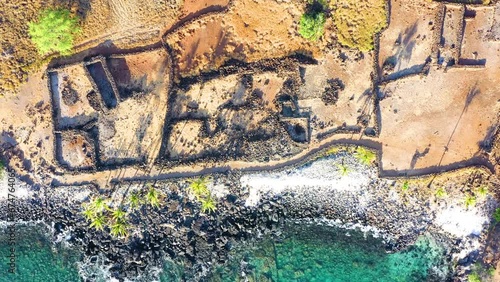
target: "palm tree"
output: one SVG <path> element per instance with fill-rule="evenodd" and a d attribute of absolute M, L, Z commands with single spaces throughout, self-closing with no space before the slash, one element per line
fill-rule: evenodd
<path fill-rule="evenodd" d="M 90 222 L 93 221 L 96 216 L 96 213 L 92 206 L 89 204 L 85 204 L 84 207 L 83 211 L 81 213 L 85 219 L 85 220 Z"/>
<path fill-rule="evenodd" d="M 154 188 L 151 185 L 150 188 L 146 195 L 146 197 L 147 203 L 151 205 L 152 207 L 157 208 L 160 206 L 160 195 L 158 191 Z"/>
<path fill-rule="evenodd" d="M 482 186 L 477 189 L 477 194 L 482 198 L 486 197 L 489 193 L 488 188 L 487 186 Z"/>
<path fill-rule="evenodd" d="M 91 203 L 92 209 L 97 213 L 103 212 L 104 210 L 108 209 L 108 202 L 102 197 L 98 197 L 94 199 L 93 200 Z"/>
<path fill-rule="evenodd" d="M 442 187 L 441 187 L 437 189 L 435 193 L 435 196 L 438 198 L 443 198 L 447 196 L 448 195 L 444 188 Z"/>
<path fill-rule="evenodd" d="M 467 194 L 464 200 L 465 208 L 467 209 L 472 206 L 475 206 L 476 204 L 476 197 L 470 194 Z"/>
<path fill-rule="evenodd" d="M 99 212 L 92 220 L 90 226 L 91 228 L 95 228 L 97 230 L 103 231 L 106 223 L 106 218 L 104 214 L 100 213 Z"/>
<path fill-rule="evenodd" d="M 354 154 L 357 159 L 362 163 L 366 165 L 370 165 L 375 159 L 376 157 L 375 153 L 362 147 L 358 147 L 356 150 L 355 154 Z"/>
<path fill-rule="evenodd" d="M 405 181 L 404 182 L 401 189 L 405 192 L 409 190 L 410 186 L 409 188 L 409 183 L 407 180 Z"/>
<path fill-rule="evenodd" d="M 119 220 L 116 220 L 111 226 L 110 230 L 110 234 L 114 237 L 127 237 L 128 235 L 128 223 L 123 219 Z"/>
<path fill-rule="evenodd" d="M 199 201 L 203 196 L 207 196 L 210 192 L 207 186 L 209 181 L 210 180 L 206 177 L 200 177 L 194 180 L 189 180 L 190 186 L 189 184 L 189 189 Z"/>
<path fill-rule="evenodd" d="M 138 192 L 136 191 L 132 191 L 129 196 L 128 201 L 127 201 L 131 210 L 135 210 L 139 208 L 141 200 Z"/>
<path fill-rule="evenodd" d="M 338 164 L 337 166 L 340 171 L 341 176 L 347 176 L 351 170 L 350 169 L 347 165 L 343 164 L 343 161 L 342 164 Z"/>
<path fill-rule="evenodd" d="M 206 199 L 202 199 L 201 202 L 202 206 L 201 207 L 201 211 L 204 213 L 211 213 L 215 211 L 216 209 L 216 203 L 214 199 L 210 196 L 209 195 Z"/>
<path fill-rule="evenodd" d="M 126 212 L 124 211 L 122 207 L 118 207 L 118 208 L 112 211 L 112 217 L 113 221 L 117 222 L 118 221 L 124 220 L 126 216 Z"/>

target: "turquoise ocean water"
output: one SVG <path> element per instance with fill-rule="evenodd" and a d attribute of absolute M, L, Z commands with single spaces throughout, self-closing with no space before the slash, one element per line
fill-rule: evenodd
<path fill-rule="evenodd" d="M 415 245 L 402 252 L 390 254 L 386 253 L 382 241 L 362 232 L 323 226 L 302 226 L 289 225 L 284 231 L 282 240 L 265 239 L 250 245 L 238 246 L 234 249 L 231 261 L 223 267 L 218 268 L 210 281 L 244 281 L 239 278 L 243 269 L 247 274 L 248 281 L 320 281 L 325 282 L 342 281 L 371 281 L 427 281 L 429 269 L 446 273 L 448 269 L 448 265 L 443 255 L 445 250 L 429 237 L 421 237 Z M 50 242 L 47 236 L 48 228 L 44 225 L 38 224 L 29 226 L 17 226 L 16 259 L 18 273 L 14 275 L 8 273 L 8 257 L 10 253 L 8 242 L 9 235 L 6 228 L 0 229 L 0 253 L 2 260 L 0 267 L 0 281 L 13 282 L 80 281 L 77 264 L 81 257 L 75 250 Z M 159 281 L 180 281 L 183 269 L 181 265 L 166 261 L 163 270 L 159 277 Z M 147 281 L 153 281 L 149 277 Z"/>

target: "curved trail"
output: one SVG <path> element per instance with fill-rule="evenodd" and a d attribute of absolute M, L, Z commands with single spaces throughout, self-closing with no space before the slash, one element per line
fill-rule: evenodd
<path fill-rule="evenodd" d="M 327 139 L 288 159 L 279 161 L 271 161 L 266 163 L 260 162 L 229 161 L 216 164 L 200 164 L 191 166 L 185 165 L 172 168 L 166 169 L 161 165 L 153 165 L 149 171 L 139 170 L 133 167 L 119 169 L 111 171 L 108 170 L 91 173 L 84 173 L 77 175 L 66 174 L 56 179 L 59 185 L 76 185 L 92 183 L 98 184 L 101 187 L 110 187 L 112 183 L 116 182 L 141 181 L 149 181 L 164 180 L 174 178 L 192 177 L 205 174 L 223 173 L 232 170 L 238 170 L 244 172 L 251 172 L 277 170 L 308 162 L 317 153 L 330 147 L 337 145 L 355 145 L 367 147 L 376 150 L 379 167 L 378 169 L 379 177 L 409 177 L 435 174 L 467 167 L 485 167 L 489 172 L 494 173 L 492 165 L 486 160 L 482 158 L 473 158 L 469 160 L 439 167 L 431 167 L 423 169 L 403 171 L 393 171 L 383 170 L 381 158 L 382 148 L 382 144 L 375 139 L 366 137 L 359 139 L 355 139 L 353 134 L 339 134 Z"/>

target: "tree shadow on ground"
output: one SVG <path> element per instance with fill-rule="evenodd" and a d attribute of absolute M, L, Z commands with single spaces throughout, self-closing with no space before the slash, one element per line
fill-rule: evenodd
<path fill-rule="evenodd" d="M 78 1 L 70 0 L 52 0 L 50 6 L 55 7 L 59 7 L 67 9 L 73 12 L 76 12 L 76 14 L 80 19 L 81 20 L 85 20 L 88 14 L 91 9 L 91 5 L 90 0 L 76 0 Z"/>

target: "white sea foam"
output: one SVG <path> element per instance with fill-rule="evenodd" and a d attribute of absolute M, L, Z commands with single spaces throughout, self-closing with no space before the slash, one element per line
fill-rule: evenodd
<path fill-rule="evenodd" d="M 445 231 L 455 236 L 460 237 L 465 237 L 471 235 L 479 236 L 483 230 L 485 225 L 489 223 L 489 219 L 484 215 L 482 215 L 480 209 L 477 207 L 470 207 L 468 211 L 463 207 L 459 205 L 450 206 L 445 209 L 439 210 L 437 212 L 435 223 L 439 226 Z"/>
<path fill-rule="evenodd" d="M 317 218 L 313 219 L 297 219 L 292 221 L 299 224 L 315 224 L 328 226 L 333 227 L 341 228 L 347 230 L 356 230 L 364 233 L 365 239 L 368 234 L 376 238 L 381 238 L 387 241 L 393 239 L 390 235 L 378 228 L 374 226 L 368 225 L 363 225 L 359 223 L 344 223 L 339 220 L 335 220 L 324 218 Z"/>
<path fill-rule="evenodd" d="M 243 175 L 240 179 L 242 185 L 248 187 L 249 191 L 249 195 L 246 201 L 246 206 L 253 206 L 257 205 L 263 195 L 267 193 L 276 194 L 280 194 L 286 191 L 291 191 L 308 193 L 311 189 L 329 191 L 358 191 L 370 184 L 371 177 L 373 176 L 373 169 L 361 165 L 348 158 L 342 159 L 350 162 L 347 166 L 350 170 L 346 175 L 342 175 L 339 166 L 343 161 L 339 158 L 330 158 L 332 157 L 315 161 L 306 166 L 292 170 L 273 172 L 265 172 Z"/>
<path fill-rule="evenodd" d="M 16 177 L 14 183 L 15 184 L 11 187 L 7 184 L 9 184 L 9 178 L 7 173 L 5 172 L 4 171 L 0 178 L 0 201 L 7 200 L 8 198 L 9 193 L 14 195 L 17 198 L 21 199 L 25 199 L 31 197 L 32 197 L 33 193 L 28 185 L 23 182 L 19 181 Z M 10 192 L 9 189 L 10 188 L 14 189 L 14 192 Z"/>

